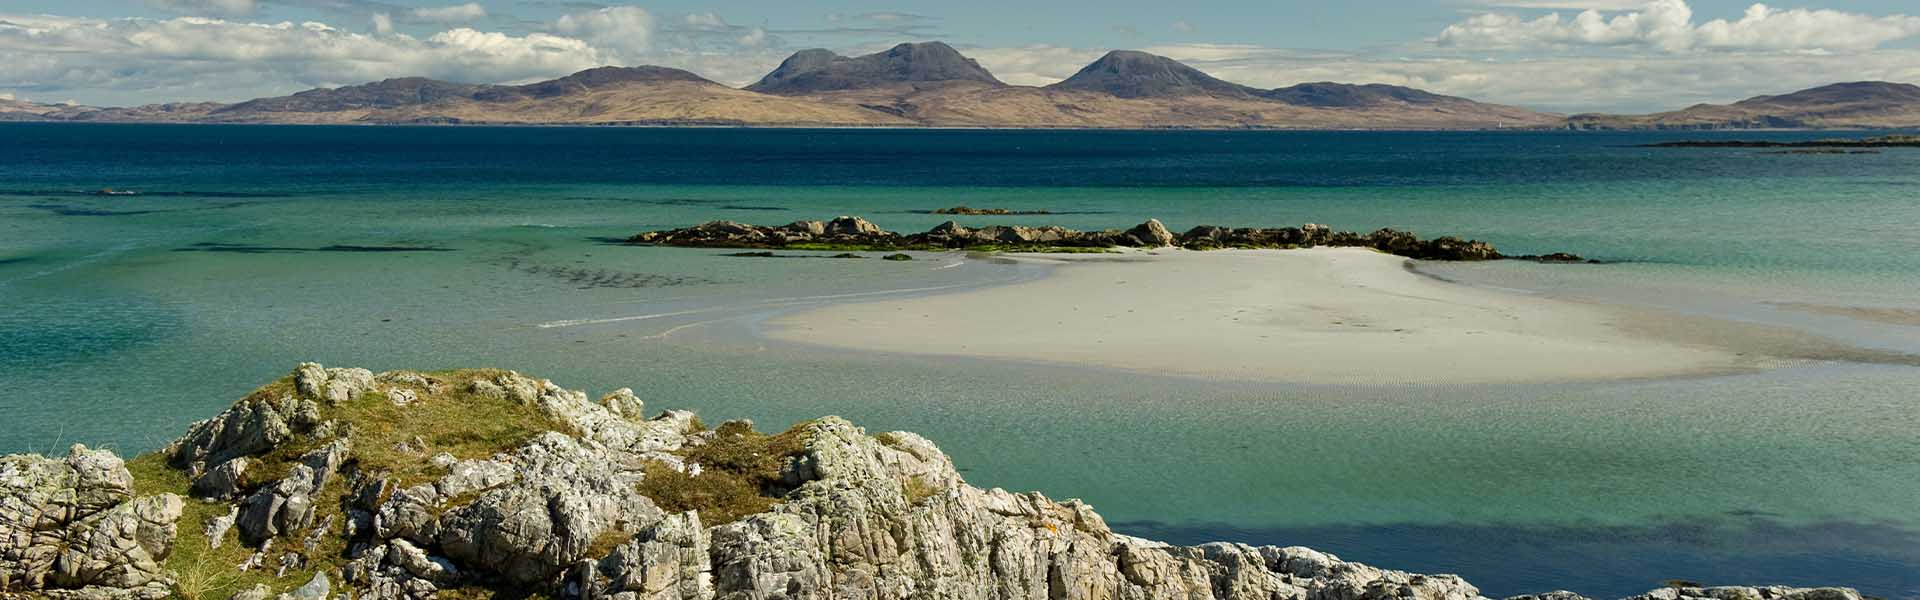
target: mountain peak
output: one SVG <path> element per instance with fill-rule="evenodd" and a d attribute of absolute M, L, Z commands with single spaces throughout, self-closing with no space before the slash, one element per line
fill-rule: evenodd
<path fill-rule="evenodd" d="M 1256 95 L 1257 90 L 1221 80 L 1173 59 L 1140 51 L 1114 50 L 1083 68 L 1073 76 L 1049 87 L 1068 90 L 1102 92 L 1123 98 L 1198 96 L 1246 97 Z"/>
<path fill-rule="evenodd" d="M 1909 84 L 1880 81 L 1861 81 L 1837 83 L 1779 95 L 1760 96 L 1736 102 L 1733 106 L 1742 107 L 1762 105 L 1769 106 L 1806 106 L 1861 103 L 1920 103 L 1920 86 Z"/>
<path fill-rule="evenodd" d="M 752 91 L 776 94 L 794 94 L 873 87 L 885 84 L 954 81 L 973 81 L 998 86 L 1004 85 L 983 67 L 945 43 L 937 42 L 903 43 L 881 52 L 855 57 L 845 57 L 824 49 L 811 49 L 797 52 L 758 82 L 746 88 Z"/>
<path fill-rule="evenodd" d="M 680 82 L 718 84 L 691 72 L 679 69 L 655 66 L 622 67 L 604 66 L 583 70 L 561 78 L 515 86 L 504 86 L 487 89 L 476 94 L 474 98 L 485 101 L 493 101 L 524 98 L 547 98 L 640 82 Z"/>
<path fill-rule="evenodd" d="M 1328 82 L 1313 82 L 1275 89 L 1265 93 L 1265 97 L 1295 105 L 1325 108 L 1359 108 L 1394 103 L 1425 105 L 1465 100 L 1412 88 L 1382 84 L 1348 84 Z"/>
<path fill-rule="evenodd" d="M 335 88 L 321 88 L 303 91 L 286 96 L 256 99 L 228 106 L 215 111 L 221 113 L 256 112 L 315 112 L 366 109 L 383 109 L 416 104 L 422 104 L 450 98 L 469 97 L 484 86 L 448 82 L 420 77 L 403 77 L 387 79 L 371 83 Z"/>

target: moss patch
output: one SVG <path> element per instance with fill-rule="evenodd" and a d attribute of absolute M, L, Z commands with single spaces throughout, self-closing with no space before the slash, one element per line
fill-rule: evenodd
<path fill-rule="evenodd" d="M 717 429 L 710 443 L 689 449 L 683 457 L 687 463 L 700 465 L 700 475 L 689 475 L 657 461 L 646 465 L 639 491 L 668 512 L 699 511 L 703 523 L 710 526 L 732 522 L 770 509 L 784 491 L 780 488 L 781 472 L 788 459 L 804 453 L 807 422 L 800 423 L 780 434 L 764 434 L 743 423 L 729 422 Z"/>

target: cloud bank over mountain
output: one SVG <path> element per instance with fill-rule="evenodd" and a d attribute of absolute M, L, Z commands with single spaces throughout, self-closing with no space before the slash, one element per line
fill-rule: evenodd
<path fill-rule="evenodd" d="M 967 34 L 937 16 L 902 13 L 826 13 L 801 23 L 711 12 L 667 13 L 640 5 L 592 6 L 555 2 L 565 12 L 540 20 L 517 17 L 511 11 L 539 2 L 396 5 L 364 0 L 146 0 L 157 15 L 116 17 L 0 13 L 0 91 L 27 99 L 125 105 L 168 100 L 234 100 L 414 75 L 467 83 L 519 83 L 551 78 L 599 65 L 659 65 L 687 69 L 736 87 L 758 80 L 795 50 L 817 44 L 847 55 L 877 51 L 903 40 L 948 39 L 1007 84 L 1044 85 L 1060 81 L 1112 49 L 1132 46 L 1117 38 L 1111 46 L 1037 39 L 1025 44 L 967 44 Z M 1684 0 L 1490 0 L 1420 37 L 1382 46 L 1333 49 L 1294 48 L 1279 39 L 1209 39 L 1207 29 L 1186 18 L 1161 27 L 1187 40 L 1140 47 L 1188 63 L 1213 76 L 1266 88 L 1325 80 L 1402 85 L 1555 111 L 1637 111 L 1705 101 L 1727 101 L 1760 93 L 1846 80 L 1920 81 L 1920 17 L 1756 4 L 1739 14 L 1702 15 Z M 270 20 L 274 6 L 305 1 L 333 16 L 309 20 Z"/>

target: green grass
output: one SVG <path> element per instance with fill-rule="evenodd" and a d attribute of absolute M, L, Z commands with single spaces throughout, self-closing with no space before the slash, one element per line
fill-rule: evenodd
<path fill-rule="evenodd" d="M 907 500 L 910 505 L 917 505 L 926 500 L 938 495 L 943 491 L 938 487 L 928 483 L 918 476 L 912 476 L 905 482 L 903 491 Z"/>
<path fill-rule="evenodd" d="M 715 431 L 713 440 L 704 445 L 688 449 L 683 456 L 686 462 L 701 465 L 700 475 L 690 475 L 659 462 L 648 462 L 639 491 L 668 512 L 699 511 L 703 523 L 709 526 L 733 522 L 750 515 L 765 512 L 779 500 L 781 472 L 787 459 L 804 453 L 807 422 L 800 423 L 780 434 L 768 435 L 740 422 L 728 422 Z"/>

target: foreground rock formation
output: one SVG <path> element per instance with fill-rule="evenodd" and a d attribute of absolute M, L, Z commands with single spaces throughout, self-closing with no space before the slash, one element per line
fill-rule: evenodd
<path fill-rule="evenodd" d="M 799 221 L 783 226 L 762 226 L 720 220 L 688 228 L 640 233 L 628 239 L 629 244 L 722 248 L 774 248 L 864 250 L 941 250 L 958 249 L 1031 252 L 1098 250 L 1117 247 L 1151 248 L 1175 246 L 1193 250 L 1248 248 L 1365 247 L 1400 256 L 1419 259 L 1465 261 L 1515 259 L 1548 262 L 1586 262 L 1582 257 L 1564 253 L 1506 257 L 1489 243 L 1446 236 L 1424 240 L 1409 232 L 1385 228 L 1366 234 L 1333 230 L 1318 224 L 1280 228 L 1231 228 L 1203 225 L 1176 235 L 1155 218 L 1129 229 L 1085 232 L 1055 226 L 1037 227 L 999 225 L 970 229 L 950 220 L 923 233 L 904 234 L 887 231 L 862 218 L 844 216 L 828 221 Z"/>
<path fill-rule="evenodd" d="M 647 419 L 643 401 L 623 389 L 598 399 L 509 371 L 381 372 L 304 364 L 157 452 L 125 463 L 110 453 L 76 447 L 66 459 L 14 455 L 0 460 L 0 597 L 268 599 L 495 597 L 658 599 L 1124 599 L 1481 600 L 1479 590 L 1456 576 L 1411 574 L 1352 563 L 1314 550 L 1217 543 L 1179 547 L 1116 534 L 1086 503 L 966 485 L 948 458 L 926 439 L 906 431 L 871 435 L 843 419 L 828 416 L 771 436 L 736 421 L 709 430 L 691 413 L 670 410 Z M 1667 588 L 1632 600 L 1862 600 L 1852 589 Z M 1579 600 L 1558 591 L 1525 600 Z"/>

